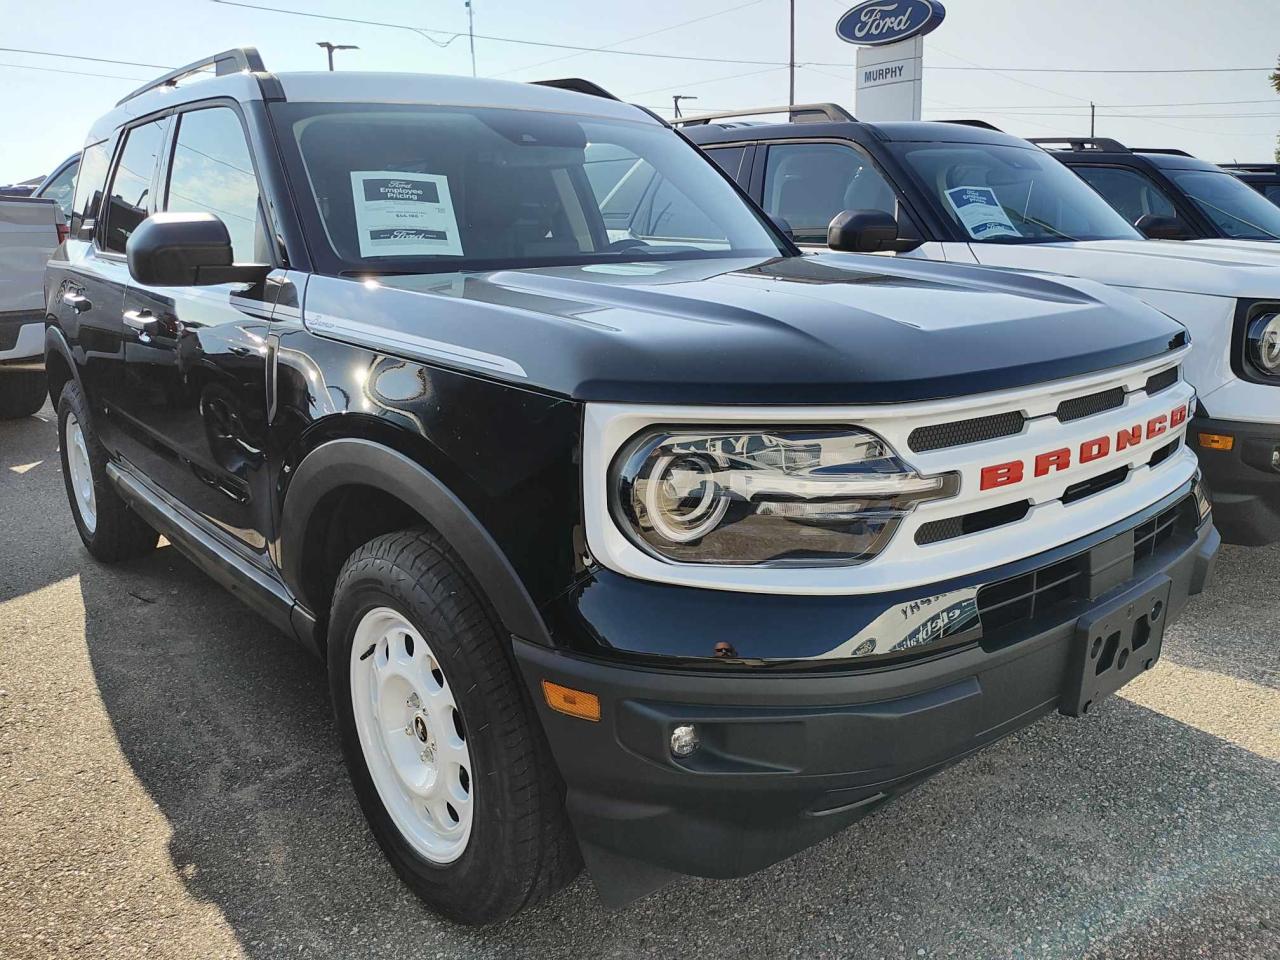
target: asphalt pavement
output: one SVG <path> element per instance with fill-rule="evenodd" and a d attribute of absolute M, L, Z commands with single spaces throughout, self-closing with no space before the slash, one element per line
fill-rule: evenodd
<path fill-rule="evenodd" d="M 625 910 L 606 911 L 585 876 L 555 899 L 505 924 L 477 932 L 435 918 L 399 884 L 365 827 L 340 760 L 321 666 L 165 546 L 142 562 L 109 568 L 92 562 L 75 535 L 62 485 L 52 413 L 47 407 L 36 419 L 0 423 L 0 958 L 541 958 L 1111 958 L 1280 958 L 1280 548 L 1223 550 L 1217 582 L 1169 632 L 1158 667 L 1078 721 L 1050 717 L 950 770 L 829 841 L 749 878 L 727 883 L 685 879 Z"/>

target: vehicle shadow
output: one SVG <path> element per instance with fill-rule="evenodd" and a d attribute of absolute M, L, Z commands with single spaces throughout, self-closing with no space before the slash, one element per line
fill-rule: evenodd
<path fill-rule="evenodd" d="M 47 404 L 36 416 L 17 420 L 0 420 L 0 542 L 6 547 L 0 550 L 0 603 L 73 576 L 83 562 L 78 536 L 70 523 L 67 501 L 62 484 L 56 423 L 52 408 Z"/>
<path fill-rule="evenodd" d="M 249 957 L 289 956 L 716 957 L 819 955 L 1083 956 L 1092 944 L 1139 943 L 1138 956 L 1177 956 L 1152 950 L 1155 943 L 1200 942 L 1203 911 L 1222 910 L 1232 924 L 1243 900 L 1257 920 L 1231 931 L 1247 957 L 1280 926 L 1280 763 L 1116 697 L 1083 722 L 1050 718 L 948 772 L 826 843 L 749 879 L 721 883 L 687 879 L 625 910 L 606 914 L 583 877 L 553 901 L 495 928 L 477 931 L 455 927 L 431 915 L 399 884 L 370 838 L 346 779 L 332 725 L 321 666 L 166 548 L 144 562 L 81 577 L 87 645 L 97 683 L 125 758 L 173 828 L 169 853 L 192 894 L 222 911 Z"/>

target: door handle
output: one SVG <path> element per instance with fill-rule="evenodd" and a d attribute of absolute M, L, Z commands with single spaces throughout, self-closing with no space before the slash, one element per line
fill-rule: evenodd
<path fill-rule="evenodd" d="M 147 343 L 151 342 L 151 335 L 158 331 L 159 320 L 148 310 L 130 310 L 123 313 L 124 324 L 138 332 L 138 339 L 142 342 Z"/>
<path fill-rule="evenodd" d="M 63 303 L 71 307 L 76 314 L 82 313 L 92 308 L 92 304 L 83 294 L 74 292 L 70 290 L 63 290 L 61 298 Z"/>

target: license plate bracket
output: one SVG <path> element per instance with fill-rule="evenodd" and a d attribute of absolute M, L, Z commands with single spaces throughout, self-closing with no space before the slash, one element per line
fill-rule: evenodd
<path fill-rule="evenodd" d="M 1168 604 L 1172 583 L 1166 575 L 1138 586 L 1077 620 L 1067 683 L 1058 710 L 1068 716 L 1083 716 L 1101 699 L 1113 693 L 1156 663 L 1161 653 L 1164 627 L 1168 617 Z"/>

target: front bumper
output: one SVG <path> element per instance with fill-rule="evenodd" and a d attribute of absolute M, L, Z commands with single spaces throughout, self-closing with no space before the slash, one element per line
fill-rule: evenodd
<path fill-rule="evenodd" d="M 1195 417 L 1189 426 L 1188 441 L 1197 454 L 1205 480 L 1213 496 L 1215 521 L 1225 542 L 1253 546 L 1264 545 L 1280 540 L 1280 426 L 1275 425 Z M 1232 449 L 1226 450 L 1205 447 L 1201 434 L 1232 438 Z"/>
<path fill-rule="evenodd" d="M 1057 708 L 1079 713 L 1081 647 L 1092 639 L 1077 628 L 1112 629 L 1100 619 L 1158 594 L 1167 602 L 1167 624 L 1210 579 L 1220 540 L 1210 520 L 1202 520 L 1184 491 L 1178 505 L 1187 520 L 1153 551 L 1134 560 L 1129 578 L 1117 584 L 1111 576 L 1116 549 L 1133 551 L 1136 524 L 1080 555 L 1083 570 L 1094 570 L 1106 592 L 1060 605 L 1052 612 L 930 656 L 877 665 L 826 664 L 803 672 L 738 664 L 730 669 L 659 668 L 655 661 L 624 663 L 516 642 L 516 653 L 567 788 L 567 807 L 593 878 L 606 902 L 624 902 L 661 884 L 674 872 L 723 879 L 753 872 L 827 837 L 950 764 Z M 600 698 L 601 720 L 590 723 L 549 709 L 540 686 L 544 679 Z M 692 756 L 678 760 L 669 749 L 671 731 L 684 722 L 696 724 L 702 744 Z M 677 629 L 680 621 L 651 608 L 645 617 L 652 630 Z M 1159 652 L 1156 642 L 1130 670 L 1140 673 Z"/>

